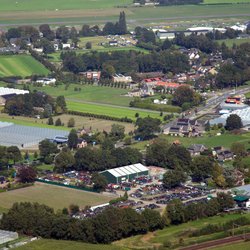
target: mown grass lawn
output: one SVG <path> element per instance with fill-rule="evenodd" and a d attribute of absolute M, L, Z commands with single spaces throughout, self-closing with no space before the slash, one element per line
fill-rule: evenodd
<path fill-rule="evenodd" d="M 13 203 L 18 202 L 36 202 L 47 205 L 55 209 L 55 210 L 64 208 L 65 207 L 69 207 L 70 204 L 76 204 L 83 208 L 87 205 L 96 205 L 106 203 L 113 198 L 109 196 L 96 193 L 73 189 L 46 184 L 40 183 L 35 183 L 35 185 L 33 186 L 19 189 L 0 193 L 0 201 L 1 199 L 0 207 L 3 209 L 8 209 L 12 207 Z"/>
<path fill-rule="evenodd" d="M 241 39 L 230 39 L 220 40 L 216 41 L 220 44 L 222 44 L 224 42 L 227 46 L 231 48 L 232 46 L 233 48 L 233 44 L 239 45 L 244 43 L 248 43 L 250 42 L 250 38 L 243 38 Z"/>
<path fill-rule="evenodd" d="M 223 3 L 221 4 L 230 3 L 232 4 L 237 3 L 250 3 L 250 0 L 204 0 L 204 2 L 202 3 L 207 4 L 219 4 Z"/>
<path fill-rule="evenodd" d="M 24 0 L 20 1 L 12 0 L 1 0 L 1 10 L 4 11 L 23 11 L 50 10 L 67 10 L 90 9 L 106 9 L 114 7 L 118 5 L 123 5 L 131 4 L 131 0 L 118 0 L 120 1 L 114 0 L 69 0 L 71 1 L 63 0 L 43 0 L 43 4 L 42 5 L 40 0 Z"/>
<path fill-rule="evenodd" d="M 10 55 L 6 56 L 1 55 L 0 58 L 0 77 L 15 76 L 19 76 L 23 77 L 30 76 L 33 74 L 43 75 L 47 75 L 50 71 L 46 68 L 39 62 L 29 55 Z"/>
<path fill-rule="evenodd" d="M 228 244 L 230 245 L 219 246 L 221 247 L 210 248 L 213 250 L 234 250 L 238 249 L 239 250 L 249 250 L 249 244 L 250 244 L 248 240 L 247 242 L 233 243 Z"/>
<path fill-rule="evenodd" d="M 14 249 L 19 250 L 67 250 L 125 250 L 128 248 L 119 247 L 110 245 L 90 244 L 72 241 L 54 240 L 48 240 L 43 239 L 41 240 L 34 241 L 25 245 Z"/>
<path fill-rule="evenodd" d="M 236 135 L 229 133 L 225 133 L 225 134 L 218 136 L 211 136 L 205 135 L 202 137 L 193 138 L 192 136 L 191 138 L 185 137 L 177 137 L 166 135 L 161 135 L 161 137 L 165 139 L 170 143 L 174 142 L 175 141 L 179 141 L 183 146 L 187 147 L 191 145 L 192 144 L 203 144 L 207 147 L 223 146 L 227 148 L 230 148 L 231 144 L 235 142 L 239 142 L 245 144 L 246 148 L 250 148 L 250 133 L 240 134 L 242 135 Z M 132 147 L 134 147 L 140 149 L 146 149 L 144 148 L 152 142 L 149 141 L 143 141 L 133 145 Z"/>
<path fill-rule="evenodd" d="M 82 101 L 102 103 L 117 105 L 122 106 L 129 106 L 129 102 L 133 99 L 124 95 L 128 93 L 129 89 L 116 88 L 101 86 L 84 85 L 76 84 L 70 84 L 68 88 L 65 88 L 65 85 L 60 85 L 56 87 L 51 86 L 37 87 L 30 86 L 30 90 L 37 90 L 45 92 L 54 97 L 62 95 L 66 98 L 75 101 Z M 75 91 L 75 88 L 80 88 L 80 91 Z"/>
<path fill-rule="evenodd" d="M 122 118 L 126 117 L 135 120 L 135 114 L 138 113 L 140 117 L 145 117 L 149 116 L 153 118 L 156 118 L 161 119 L 160 112 L 156 112 L 140 110 L 124 107 L 118 107 L 99 104 L 95 104 L 83 103 L 79 102 L 67 101 L 67 104 L 68 110 L 74 110 L 74 111 L 90 113 L 100 115 L 105 115 L 113 117 Z"/>

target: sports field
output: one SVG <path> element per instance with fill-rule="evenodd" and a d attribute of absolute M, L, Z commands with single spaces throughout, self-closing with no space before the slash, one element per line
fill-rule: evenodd
<path fill-rule="evenodd" d="M 147 111 L 138 109 L 134 109 L 125 107 L 118 107 L 110 105 L 87 103 L 77 102 L 67 101 L 67 104 L 68 110 L 72 110 L 82 112 L 91 113 L 101 115 L 105 115 L 113 117 L 122 118 L 126 117 L 131 119 L 134 120 L 136 119 L 135 116 L 136 113 L 139 113 L 140 117 L 145 117 L 149 116 L 153 118 L 156 118 L 161 119 L 160 114 L 160 112 Z"/>
<path fill-rule="evenodd" d="M 24 77 L 29 76 L 33 74 L 43 75 L 47 75 L 50 71 L 44 67 L 41 63 L 37 61 L 32 57 L 28 55 L 9 55 L 7 56 L 0 56 L 0 77 L 13 76 L 19 76 Z"/>
<path fill-rule="evenodd" d="M 40 183 L 35 183 L 35 185 L 30 187 L 18 189 L 16 190 L 5 192 L 0 193 L 0 199 L 1 201 L 0 206 L 4 209 L 8 209 L 16 202 L 36 202 L 47 205 L 54 208 L 55 210 L 60 209 L 67 207 L 71 204 L 76 204 L 83 208 L 87 205 L 96 205 L 106 203 L 113 198 L 110 196 L 108 196 L 91 192 L 87 192 L 73 189 L 46 184 Z"/>
<path fill-rule="evenodd" d="M 94 244 L 90 244 L 73 241 L 53 240 L 42 239 L 40 240 L 34 241 L 23 246 L 14 249 L 19 250 L 63 250 L 111 250 L 126 250 L 127 248 L 120 247 L 109 245 Z"/>

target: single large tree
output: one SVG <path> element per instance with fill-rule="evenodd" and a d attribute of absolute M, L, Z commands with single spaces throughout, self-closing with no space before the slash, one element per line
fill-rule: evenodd
<path fill-rule="evenodd" d="M 126 19 L 125 12 L 124 11 L 120 12 L 120 13 L 118 25 L 118 34 L 121 34 L 122 35 L 127 33 L 127 28 Z"/>
<path fill-rule="evenodd" d="M 146 118 L 138 118 L 136 121 L 136 126 L 137 128 L 135 132 L 136 137 L 141 140 L 149 139 L 153 137 L 154 135 L 154 133 L 159 133 L 160 131 L 160 127 L 161 121 L 158 119 L 153 118 L 149 117 L 144 117 Z"/>
<path fill-rule="evenodd" d="M 64 172 L 71 168 L 74 165 L 75 161 L 74 157 L 69 149 L 65 148 L 63 148 L 63 149 L 55 158 L 55 171 L 58 172 Z"/>
<path fill-rule="evenodd" d="M 230 131 L 233 130 L 242 128 L 243 126 L 241 118 L 236 114 L 232 114 L 227 118 L 225 128 Z"/>
<path fill-rule="evenodd" d="M 35 180 L 37 175 L 35 170 L 33 170 L 35 169 L 29 166 L 23 166 L 18 169 L 17 177 L 19 178 L 20 182 L 25 183 L 33 183 Z"/>
<path fill-rule="evenodd" d="M 77 131 L 74 129 L 72 129 L 69 134 L 68 139 L 68 146 L 70 149 L 78 147 L 77 146 L 78 142 L 78 138 Z"/>

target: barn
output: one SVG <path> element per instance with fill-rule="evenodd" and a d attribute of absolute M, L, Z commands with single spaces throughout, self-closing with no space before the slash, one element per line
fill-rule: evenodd
<path fill-rule="evenodd" d="M 100 172 L 101 175 L 105 176 L 109 184 L 110 183 L 119 184 L 119 183 L 127 181 L 131 181 L 138 177 L 143 176 L 148 176 L 149 174 L 149 169 L 141 164 L 142 163 L 138 163 L 136 164 L 130 165 L 112 169 L 110 169 Z"/>

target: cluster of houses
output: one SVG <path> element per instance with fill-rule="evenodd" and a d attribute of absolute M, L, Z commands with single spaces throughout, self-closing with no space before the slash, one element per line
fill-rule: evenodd
<path fill-rule="evenodd" d="M 221 146 L 217 146 L 212 148 L 212 153 L 215 158 L 220 162 L 228 161 L 229 160 L 233 160 L 234 158 L 234 154 L 230 150 L 225 148 Z M 208 148 L 202 144 L 192 144 L 187 148 L 191 155 L 192 156 L 198 156 L 205 151 L 209 149 Z"/>
<path fill-rule="evenodd" d="M 164 134 L 167 134 L 172 136 L 189 137 L 195 137 L 202 136 L 202 135 L 204 132 L 204 123 L 198 120 L 193 120 L 186 118 L 180 118 L 179 120 L 178 118 L 174 125 L 170 126 L 171 127 L 166 126 L 163 131 Z"/>

